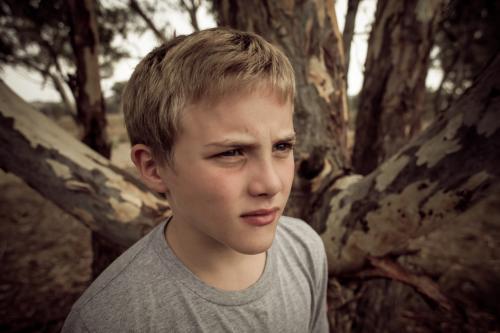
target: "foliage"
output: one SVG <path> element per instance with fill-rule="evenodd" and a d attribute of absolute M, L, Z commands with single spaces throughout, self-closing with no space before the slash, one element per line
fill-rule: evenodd
<path fill-rule="evenodd" d="M 75 70 L 73 51 L 70 44 L 68 15 L 65 1 L 61 0 L 50 1 L 46 0 L 29 1 L 4 0 L 0 5 L 0 24 L 2 32 L 0 36 L 0 68 L 7 66 L 19 66 L 40 73 L 45 81 L 56 77 L 63 80 L 72 88 L 72 77 Z M 112 44 L 114 37 L 121 34 L 124 38 L 135 22 L 129 18 L 127 7 L 104 7 L 98 4 L 98 19 L 99 25 L 101 77 L 108 77 L 112 75 L 114 62 L 128 55 L 124 49 Z"/>

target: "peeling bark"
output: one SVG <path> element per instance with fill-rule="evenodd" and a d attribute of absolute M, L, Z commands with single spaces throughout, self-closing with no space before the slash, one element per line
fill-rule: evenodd
<path fill-rule="evenodd" d="M 375 18 L 370 37 L 365 66 L 364 81 L 360 96 L 356 122 L 355 140 L 352 163 L 356 172 L 365 175 L 371 172 L 383 161 L 390 157 L 420 130 L 425 92 L 425 80 L 435 33 L 446 0 L 433 1 L 425 0 L 390 0 L 378 2 Z"/>
<path fill-rule="evenodd" d="M 4 83 L 0 81 L 0 167 L 4 170 L 15 174 L 21 178 L 29 185 L 105 239 L 126 248 L 136 241 L 158 222 L 171 214 L 168 203 L 152 193 L 138 180 L 77 140 L 12 92 Z"/>
<path fill-rule="evenodd" d="M 500 116 L 500 55 L 478 81 L 461 99 L 423 133 L 373 172 L 340 193 L 331 192 L 325 199 L 328 207 L 327 226 L 322 235 L 328 254 L 330 273 L 336 277 L 336 289 L 330 291 L 337 296 L 331 315 L 335 328 L 340 332 L 348 326 L 357 332 L 403 332 L 412 327 L 428 333 L 440 330 L 450 332 L 484 332 L 499 328 L 500 307 L 497 301 L 500 296 L 498 285 L 500 278 Z M 379 315 L 386 312 L 393 314 L 389 323 L 387 318 Z"/>
<path fill-rule="evenodd" d="M 295 70 L 297 85 L 294 120 L 298 139 L 295 155 L 297 170 L 292 193 L 287 210 L 287 214 L 304 218 L 308 216 L 314 204 L 320 197 L 325 184 L 345 174 L 350 167 L 350 156 L 347 146 L 347 131 L 348 117 L 343 43 L 336 19 L 333 1 L 303 1 L 291 0 L 269 1 L 215 0 L 213 2 L 219 25 L 231 27 L 242 30 L 255 32 L 281 48 L 289 58 Z M 322 226 L 313 226 L 318 229 Z"/>

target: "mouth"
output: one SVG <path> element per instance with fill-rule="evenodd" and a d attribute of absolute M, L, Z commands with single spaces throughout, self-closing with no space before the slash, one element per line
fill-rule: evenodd
<path fill-rule="evenodd" d="M 279 211 L 279 207 L 274 207 L 270 209 L 261 209 L 253 211 L 247 212 L 241 215 L 240 216 L 245 223 L 255 226 L 264 226 L 273 223 Z"/>

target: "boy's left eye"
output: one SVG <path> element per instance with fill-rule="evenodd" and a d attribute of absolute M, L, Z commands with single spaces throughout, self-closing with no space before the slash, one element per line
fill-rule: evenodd
<path fill-rule="evenodd" d="M 285 152 L 293 149 L 293 144 L 288 142 L 283 142 L 285 143 L 278 143 L 274 146 L 274 150 L 282 152 Z"/>

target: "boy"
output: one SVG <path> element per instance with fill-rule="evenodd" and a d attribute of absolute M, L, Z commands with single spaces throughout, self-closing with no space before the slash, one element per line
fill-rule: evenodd
<path fill-rule="evenodd" d="M 292 67 L 283 53 L 257 35 L 221 28 L 216 28 L 176 38 L 148 54 L 135 69 L 123 95 L 123 107 L 127 128 L 132 145 L 131 157 L 142 179 L 150 189 L 165 194 L 173 210 L 173 218 L 162 223 L 128 250 L 103 272 L 76 303 L 66 321 L 62 332 L 327 332 L 326 301 L 327 269 L 324 248 L 318 235 L 303 221 L 281 216 L 291 189 L 294 172 L 293 146 L 295 138 L 292 119 L 295 85 Z"/>

